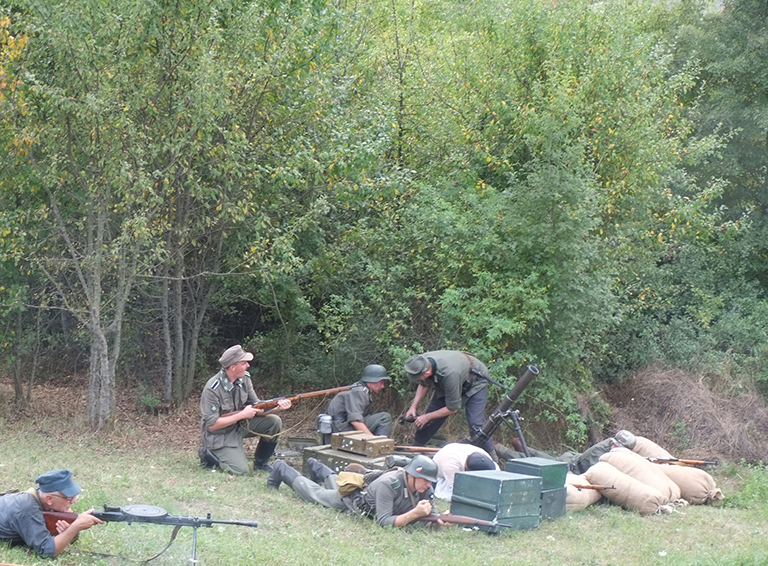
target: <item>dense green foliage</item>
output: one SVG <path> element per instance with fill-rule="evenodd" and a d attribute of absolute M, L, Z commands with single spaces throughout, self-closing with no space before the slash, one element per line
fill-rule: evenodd
<path fill-rule="evenodd" d="M 542 418 L 562 420 L 574 445 L 586 432 L 574 396 L 653 361 L 694 368 L 728 365 L 742 379 L 768 383 L 761 357 L 768 347 L 765 265 L 766 62 L 752 56 L 768 34 L 764 2 L 733 0 L 717 11 L 707 2 L 513 0 L 363 3 L 294 1 L 149 2 L 81 0 L 60 3 L 6 0 L 0 19 L 0 139 L 5 157 L 0 175 L 2 331 L 8 360 L 31 360 L 37 351 L 61 353 L 90 352 L 92 426 L 109 424 L 116 380 L 138 380 L 168 402 L 185 400 L 224 347 L 239 342 L 259 352 L 260 372 L 279 391 L 350 382 L 366 363 L 376 361 L 396 370 L 410 353 L 435 348 L 469 349 L 487 362 L 495 378 L 511 383 L 530 362 L 542 367 L 541 378 L 525 393 Z"/>

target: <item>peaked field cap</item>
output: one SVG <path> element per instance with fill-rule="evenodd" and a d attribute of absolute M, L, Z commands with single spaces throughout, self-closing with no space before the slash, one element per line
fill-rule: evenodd
<path fill-rule="evenodd" d="M 65 469 L 59 469 L 44 473 L 35 480 L 39 485 L 40 491 L 47 493 L 59 492 L 66 497 L 73 497 L 77 495 L 81 492 L 80 486 L 72 480 L 72 471 Z"/>
<path fill-rule="evenodd" d="M 429 362 L 426 356 L 420 354 L 412 356 L 405 362 L 404 367 L 405 372 L 410 376 L 419 376 L 429 367 Z"/>
<path fill-rule="evenodd" d="M 239 345 L 235 345 L 226 350 L 222 355 L 219 360 L 221 367 L 226 368 L 241 361 L 251 361 L 254 357 L 252 353 L 246 351 Z"/>

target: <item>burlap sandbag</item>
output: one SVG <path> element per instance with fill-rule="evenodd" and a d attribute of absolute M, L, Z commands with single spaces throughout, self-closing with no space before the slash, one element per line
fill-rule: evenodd
<path fill-rule="evenodd" d="M 668 506 L 666 497 L 656 489 L 645 484 L 618 470 L 607 462 L 599 462 L 587 470 L 584 475 L 591 484 L 613 486 L 617 488 L 602 491 L 603 496 L 612 502 L 619 505 L 625 509 L 639 511 L 643 516 L 656 513 Z"/>
<path fill-rule="evenodd" d="M 593 504 L 598 502 L 602 497 L 600 490 L 583 488 L 579 489 L 573 485 L 591 485 L 584 475 L 578 475 L 568 472 L 566 478 L 566 512 L 581 511 Z"/>
<path fill-rule="evenodd" d="M 654 442 L 641 436 L 636 436 L 636 443 L 633 449 L 634 452 L 646 458 L 674 458 L 671 454 Z"/>
<path fill-rule="evenodd" d="M 655 464 L 659 470 L 679 486 L 681 493 L 681 497 L 691 504 L 708 504 L 723 498 L 722 491 L 716 487 L 715 481 L 710 474 L 703 470 L 697 468 L 666 464 Z"/>
<path fill-rule="evenodd" d="M 673 502 L 681 497 L 680 488 L 658 468 L 658 464 L 651 463 L 646 459 L 630 450 L 622 447 L 617 447 L 600 457 L 600 461 L 608 462 L 620 471 L 647 485 L 656 489 L 668 500 L 663 503 Z"/>

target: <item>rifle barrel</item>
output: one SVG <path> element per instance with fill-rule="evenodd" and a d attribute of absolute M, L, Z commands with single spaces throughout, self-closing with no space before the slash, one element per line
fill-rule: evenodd
<path fill-rule="evenodd" d="M 436 453 L 441 449 L 433 447 L 413 446 L 408 446 L 394 445 L 394 452 L 417 453 Z"/>
<path fill-rule="evenodd" d="M 653 463 L 660 464 L 668 464 L 692 467 L 700 467 L 715 466 L 720 463 L 717 461 L 710 461 L 696 460 L 672 458 L 659 458 L 649 457 L 648 460 Z"/>
<path fill-rule="evenodd" d="M 276 406 L 280 400 L 288 399 L 292 402 L 295 402 L 305 398 L 332 395 L 351 389 L 352 385 L 303 393 L 273 398 L 255 403 L 252 406 L 258 409 L 268 409 Z"/>

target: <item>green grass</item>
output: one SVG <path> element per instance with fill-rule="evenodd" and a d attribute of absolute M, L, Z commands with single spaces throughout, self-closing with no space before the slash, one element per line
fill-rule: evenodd
<path fill-rule="evenodd" d="M 690 506 L 670 515 L 646 517 L 606 504 L 541 524 L 537 529 L 494 536 L 454 527 L 431 530 L 420 526 L 397 530 L 378 528 L 374 522 L 304 503 L 290 489 L 271 490 L 266 487 L 266 473 L 241 478 L 199 469 L 196 454 L 159 447 L 151 448 L 121 447 L 114 439 L 86 435 L 77 440 L 57 440 L 54 426 L 27 427 L 0 422 L 4 431 L 0 445 L 0 490 L 28 488 L 39 473 L 64 466 L 75 470 L 75 478 L 85 490 L 75 510 L 142 503 L 160 506 L 177 515 L 205 516 L 209 511 L 216 520 L 258 520 L 259 528 L 220 526 L 198 529 L 197 546 L 198 564 L 207 565 L 410 565 L 625 565 L 768 565 L 768 470 L 765 466 L 726 465 L 712 472 L 727 498 L 717 506 Z M 142 524 L 111 523 L 82 533 L 79 541 L 58 557 L 57 564 L 125 564 L 127 560 L 94 554 L 114 554 L 133 559 L 149 557 L 165 545 L 171 534 L 171 527 Z M 188 564 L 192 545 L 192 528 L 183 528 L 170 550 L 151 564 Z M 0 562 L 29 565 L 50 563 L 24 548 L 0 545 Z"/>

